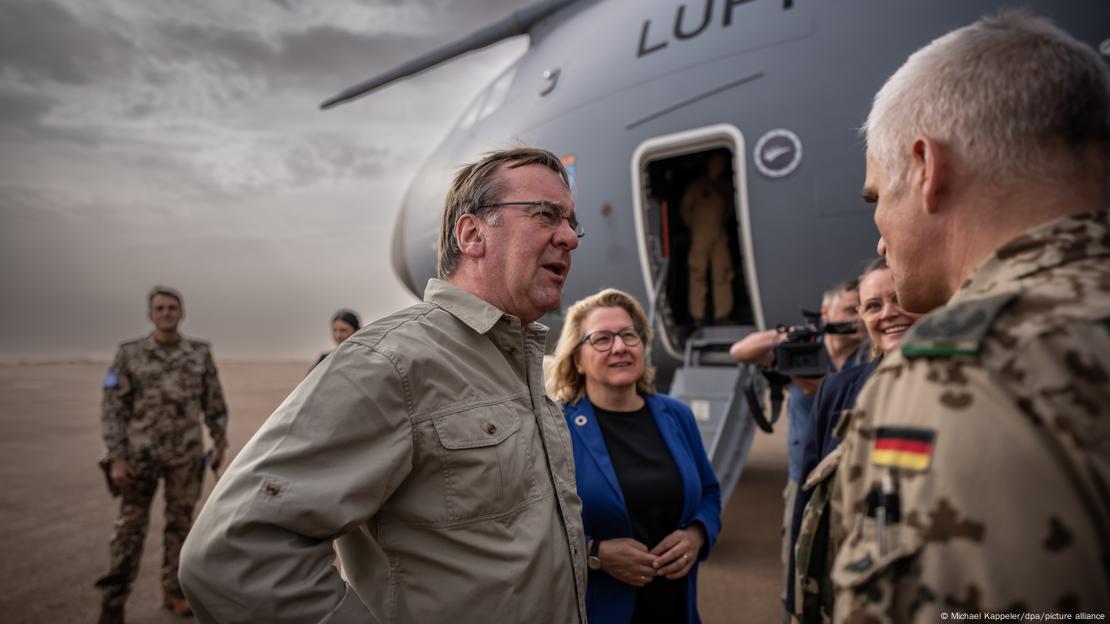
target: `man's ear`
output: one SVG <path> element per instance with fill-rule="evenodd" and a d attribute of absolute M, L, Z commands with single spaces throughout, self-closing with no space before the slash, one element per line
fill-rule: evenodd
<path fill-rule="evenodd" d="M 456 238 L 461 254 L 468 257 L 477 258 L 484 256 L 485 244 L 483 232 L 484 223 L 475 214 L 463 214 L 456 223 L 455 230 Z"/>
<path fill-rule="evenodd" d="M 914 142 L 912 148 L 912 175 L 911 179 L 916 186 L 922 197 L 922 204 L 926 212 L 930 214 L 935 214 L 940 211 L 942 202 L 945 198 L 949 183 L 949 170 L 948 153 L 946 147 L 935 140 L 925 137 L 918 137 Z"/>

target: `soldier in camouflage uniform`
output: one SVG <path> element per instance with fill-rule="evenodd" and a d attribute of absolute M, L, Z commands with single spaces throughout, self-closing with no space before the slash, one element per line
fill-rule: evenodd
<path fill-rule="evenodd" d="M 214 447 L 208 459 L 213 467 L 220 465 L 226 445 L 227 410 L 209 344 L 181 336 L 176 329 L 184 314 L 181 295 L 165 287 L 155 287 L 148 296 L 149 316 L 156 328 L 150 336 L 122 344 L 106 377 L 104 384 L 102 431 L 108 453 L 103 464 L 108 467 L 110 481 L 122 500 L 110 547 L 111 570 L 96 583 L 103 591 L 101 622 L 122 622 L 123 606 L 138 571 L 152 500 L 159 480 L 164 481 L 165 515 L 164 553 L 162 575 L 165 607 L 183 616 L 191 613 L 177 580 L 179 552 L 191 525 L 193 510 L 201 492 L 205 458 L 200 419 L 207 425 Z"/>
<path fill-rule="evenodd" d="M 935 311 L 912 328 L 899 352 L 882 363 L 837 429 L 845 437 L 832 487 L 830 531 L 836 552 L 831 575 L 835 593 L 834 622 L 936 622 L 965 615 L 988 620 L 990 613 L 1106 613 L 1110 606 L 1110 227 L 1105 194 L 1110 136 L 1110 87 L 1105 66 L 1097 54 L 1045 20 L 1023 13 L 1007 13 L 950 33 L 914 54 L 880 91 L 867 121 L 868 165 L 865 196 L 877 203 L 875 219 L 882 236 L 878 247 L 893 269 L 899 302 L 911 312 Z"/>

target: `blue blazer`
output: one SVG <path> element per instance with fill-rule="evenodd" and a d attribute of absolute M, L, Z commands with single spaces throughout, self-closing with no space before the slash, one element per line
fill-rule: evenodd
<path fill-rule="evenodd" d="M 688 623 L 697 624 L 696 577 L 699 562 L 706 558 L 720 531 L 720 497 L 719 484 L 707 457 L 691 410 L 681 402 L 663 394 L 643 395 L 661 436 L 670 452 L 680 475 L 684 492 L 680 525 L 674 529 L 684 528 L 696 521 L 704 526 L 707 540 L 687 578 Z M 578 493 L 583 503 L 583 522 L 587 540 L 634 537 L 623 496 L 592 405 L 587 396 L 574 404 L 563 405 L 573 445 Z M 627 624 L 632 618 L 637 588 L 619 581 L 600 570 L 589 570 L 586 603 L 588 619 L 592 624 Z"/>

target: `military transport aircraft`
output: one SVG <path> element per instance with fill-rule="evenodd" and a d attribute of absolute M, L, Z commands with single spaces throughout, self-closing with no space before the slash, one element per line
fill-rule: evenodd
<path fill-rule="evenodd" d="M 543 146 L 562 156 L 572 175 L 578 218 L 587 232 L 563 292 L 566 304 L 610 286 L 628 290 L 651 309 L 657 336 L 652 355 L 673 393 L 692 405 L 726 497 L 739 477 L 754 428 L 740 390 L 761 376 L 731 363 L 721 349 L 748 332 L 798 320 L 800 307 L 815 307 L 823 287 L 856 274 L 874 253 L 877 236 L 869 206 L 859 198 L 865 171 L 863 145 L 857 133 L 876 90 L 910 53 L 945 32 L 1016 3 L 978 0 L 551 0 L 529 6 L 490 26 L 345 91 L 322 104 L 327 108 L 508 37 L 528 35 L 530 48 L 470 103 L 446 138 L 416 174 L 397 217 L 392 244 L 393 270 L 417 297 L 435 270 L 435 247 L 444 195 L 455 167 L 489 150 L 519 144 Z M 727 225 L 734 272 L 731 322 L 703 328 L 689 315 L 687 254 L 691 236 L 678 210 L 686 185 L 701 174 L 711 153 L 725 153 L 731 166 L 734 210 Z M 1105 55 L 1110 54 L 1110 3 L 1103 0 L 1021 0 L 1020 6 L 1046 16 Z M 557 333 L 561 325 L 558 311 L 541 319 Z"/>

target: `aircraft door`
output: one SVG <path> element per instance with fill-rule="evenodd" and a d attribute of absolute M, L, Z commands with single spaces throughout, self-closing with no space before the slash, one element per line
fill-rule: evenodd
<path fill-rule="evenodd" d="M 742 334 L 764 326 L 758 293 L 746 199 L 743 138 L 735 127 L 724 124 L 651 139 L 638 146 L 632 161 L 633 190 L 642 270 L 647 293 L 652 293 L 650 316 L 666 350 L 675 358 L 682 358 L 689 338 L 697 334 Z"/>

